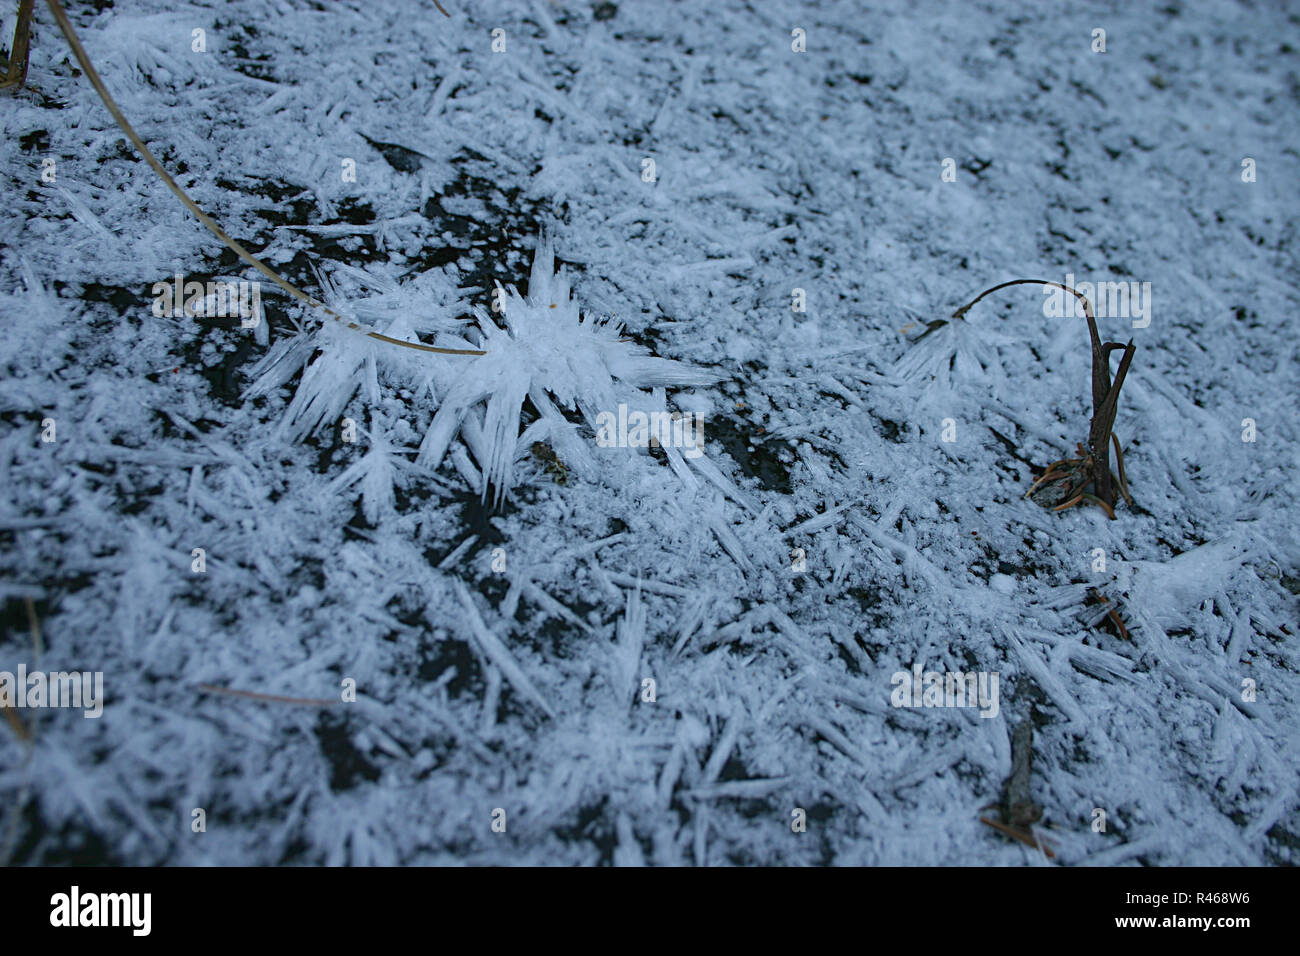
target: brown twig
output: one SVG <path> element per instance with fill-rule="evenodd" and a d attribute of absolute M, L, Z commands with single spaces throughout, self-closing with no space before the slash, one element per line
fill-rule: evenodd
<path fill-rule="evenodd" d="M 21 89 L 26 79 L 29 64 L 30 44 L 30 26 L 35 0 L 20 0 L 15 29 L 5 76 L 0 83 L 0 89 L 10 88 Z"/>
<path fill-rule="evenodd" d="M 979 818 L 981 822 L 1035 849 L 1041 849 L 1049 859 L 1055 856 L 1045 841 L 1037 840 L 1031 828 L 1042 818 L 1042 808 L 1031 796 L 1033 724 L 1031 716 L 1018 724 L 1013 732 L 1011 744 L 1012 756 L 1012 771 L 1004 783 L 999 800 L 983 809 L 997 808 L 1002 819 L 996 820 L 986 817 Z"/>
<path fill-rule="evenodd" d="M 33 736 L 32 732 L 22 721 L 15 709 L 5 704 L 0 704 L 0 709 L 3 713 L 7 722 L 14 733 L 19 739 L 26 743 L 31 743 Z"/>
<path fill-rule="evenodd" d="M 305 698 L 299 698 L 233 689 L 204 684 L 199 684 L 197 690 L 207 693 L 222 694 L 255 700 L 298 705 L 326 707 L 336 706 L 339 702 L 325 699 Z"/>
<path fill-rule="evenodd" d="M 34 719 L 29 727 L 19 716 L 16 709 L 0 703 L 0 708 L 15 735 L 28 744 L 32 743 L 36 734 L 36 725 Z M 43 645 L 38 618 L 33 600 L 29 597 L 25 597 L 24 602 L 33 644 L 33 659 L 34 665 L 39 661 L 43 651 Z"/>
<path fill-rule="evenodd" d="M 34 652 L 38 659 L 43 652 L 43 644 L 38 617 L 36 613 L 34 602 L 30 597 L 25 597 L 24 602 L 30 630 L 32 635 Z"/>
<path fill-rule="evenodd" d="M 1017 828 L 986 817 L 979 817 L 981 822 L 997 830 L 1005 835 L 1025 844 L 1031 848 L 1041 850 L 1048 859 L 1055 859 L 1054 853 L 1045 841 L 1041 841 L 1036 838 L 1032 831 L 1026 828 Z"/>
<path fill-rule="evenodd" d="M 1118 612 L 1117 608 L 1113 606 L 1109 598 L 1103 595 L 1095 588 L 1088 588 L 1085 604 L 1102 604 L 1107 605 L 1104 616 L 1116 626 L 1117 636 L 1124 640 L 1131 641 L 1131 637 Z"/>

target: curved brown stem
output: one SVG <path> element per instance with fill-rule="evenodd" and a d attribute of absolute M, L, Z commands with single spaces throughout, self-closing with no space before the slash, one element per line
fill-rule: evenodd
<path fill-rule="evenodd" d="M 1095 321 L 1090 304 L 1086 297 L 1077 291 L 1063 284 L 1048 280 L 1026 279 L 1018 279 L 1005 282 L 985 290 L 965 305 L 956 310 L 951 317 L 955 319 L 961 319 L 968 310 L 984 298 L 992 293 L 1008 287 L 1023 284 L 1032 284 L 1049 286 L 1059 288 L 1072 294 L 1082 302 L 1086 315 L 1090 322 Z"/>

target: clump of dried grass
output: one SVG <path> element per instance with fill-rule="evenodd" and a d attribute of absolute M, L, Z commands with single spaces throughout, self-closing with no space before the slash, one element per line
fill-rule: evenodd
<path fill-rule="evenodd" d="M 1131 505 L 1120 444 L 1113 431 L 1118 405 L 1118 398 L 1136 347 L 1131 340 L 1126 344 L 1101 341 L 1092 307 L 1086 297 L 1068 286 L 1047 280 L 1015 279 L 987 289 L 952 314 L 951 321 L 960 321 L 973 306 L 991 293 L 1015 285 L 1030 284 L 1059 288 L 1073 295 L 1082 303 L 1089 330 L 1091 348 L 1093 413 L 1091 417 L 1087 449 L 1078 444 L 1078 457 L 1062 459 L 1050 464 L 1025 495 L 1059 512 L 1084 502 L 1098 505 L 1113 519 L 1118 495 Z M 1112 382 L 1109 364 L 1110 352 L 1123 349 L 1119 367 Z M 1111 473 L 1109 452 L 1112 443 L 1115 451 L 1118 476 Z"/>

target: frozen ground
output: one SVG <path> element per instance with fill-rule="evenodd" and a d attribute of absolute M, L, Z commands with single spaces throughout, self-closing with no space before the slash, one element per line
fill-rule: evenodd
<path fill-rule="evenodd" d="M 130 120 L 206 211 L 295 282 L 390 336 L 490 352 L 481 358 L 417 353 L 349 333 L 263 284 L 265 324 L 153 315 L 156 281 L 256 278 L 192 219 L 135 154 L 73 63 L 45 5 L 39 3 L 27 90 L 1 99 L 0 590 L 5 601 L 0 670 L 103 671 L 104 714 L 10 709 L 0 727 L 0 857 L 17 863 L 1034 864 L 1046 858 L 978 822 L 1012 770 L 1012 729 L 1034 721 L 1032 791 L 1060 864 L 1295 864 L 1300 857 L 1296 351 L 1300 16 L 1278 3 L 1006 3 L 446 2 L 451 20 L 425 2 L 257 0 L 182 7 L 154 0 L 69 4 L 86 46 Z M 1009 288 L 918 342 L 925 327 L 1000 280 L 1150 282 L 1150 327 L 1104 317 L 1102 336 L 1138 345 L 1116 420 L 1136 506 L 1051 512 L 1023 498 L 1037 471 L 1088 436 L 1088 351 L 1081 318 L 1046 318 L 1038 287 Z M 597 447 L 593 416 L 620 403 L 704 414 L 704 456 Z M 999 712 L 890 706 L 894 672 L 998 672 Z M 199 689 L 338 700 L 351 679 L 358 699 L 326 709 Z M 1110 599 L 1130 640 L 1084 603 L 1091 587 Z M 495 281 L 529 296 L 490 312 Z M 39 655 L 28 625 L 28 598 L 41 624 Z M 562 277 L 546 269 L 545 231 Z"/>

